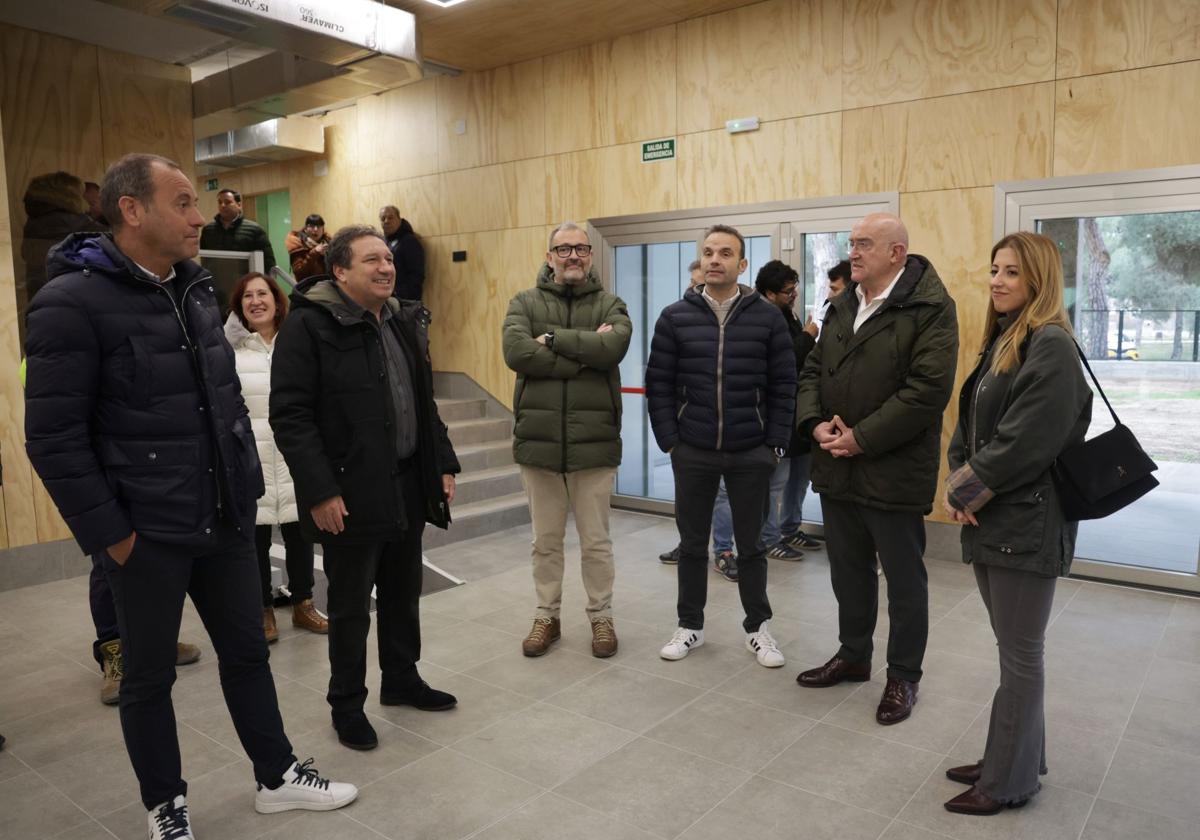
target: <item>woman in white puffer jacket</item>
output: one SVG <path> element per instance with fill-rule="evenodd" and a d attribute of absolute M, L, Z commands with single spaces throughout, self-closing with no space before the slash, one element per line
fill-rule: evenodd
<path fill-rule="evenodd" d="M 236 353 L 236 365 L 263 469 L 265 493 L 258 502 L 255 539 L 262 585 L 264 634 L 269 643 L 279 638 L 273 603 L 270 556 L 273 526 L 279 526 L 285 545 L 288 586 L 292 599 L 292 625 L 316 633 L 328 633 L 328 621 L 313 605 L 314 561 L 313 546 L 302 537 L 293 483 L 284 459 L 277 449 L 268 420 L 271 367 L 274 341 L 287 310 L 287 300 L 274 280 L 257 273 L 249 273 L 239 280 L 231 296 L 229 317 L 225 325 L 226 337 Z"/>

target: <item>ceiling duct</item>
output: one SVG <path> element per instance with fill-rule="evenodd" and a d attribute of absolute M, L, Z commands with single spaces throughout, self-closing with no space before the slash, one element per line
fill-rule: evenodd
<path fill-rule="evenodd" d="M 274 119 L 205 137 L 195 142 L 196 165 L 236 168 L 324 153 L 323 125 L 317 119 L 293 117 Z"/>

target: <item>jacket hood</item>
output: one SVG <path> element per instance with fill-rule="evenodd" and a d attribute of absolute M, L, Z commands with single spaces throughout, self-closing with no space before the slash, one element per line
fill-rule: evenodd
<path fill-rule="evenodd" d="M 92 271 L 116 277 L 123 276 L 141 276 L 142 272 L 137 267 L 116 245 L 110 233 L 81 232 L 70 235 L 52 248 L 47 255 L 47 279 L 52 280 L 60 275 L 80 271 Z M 183 260 L 173 265 L 177 275 L 188 280 L 206 270 L 191 260 Z"/>
<path fill-rule="evenodd" d="M 224 325 L 224 333 L 228 342 L 236 349 L 254 334 L 244 326 L 236 313 L 231 311 Z"/>
<path fill-rule="evenodd" d="M 706 284 L 699 284 L 685 291 L 683 300 L 689 303 L 708 309 L 710 308 L 709 304 L 704 298 L 702 293 Z M 748 303 L 754 298 L 762 297 L 756 290 L 751 287 L 744 284 L 738 284 L 737 288 L 740 296 L 743 298 L 743 303 Z"/>
<path fill-rule="evenodd" d="M 560 296 L 578 297 L 603 290 L 600 279 L 594 268 L 589 268 L 583 283 L 577 285 L 569 286 L 555 282 L 552 267 L 545 262 L 539 270 L 536 281 L 537 287 Z"/>
<path fill-rule="evenodd" d="M 75 214 L 84 214 L 88 206 L 81 195 L 69 188 L 64 179 L 51 176 L 39 176 L 31 180 L 23 197 L 24 208 L 28 217 L 33 218 L 57 211 L 63 211 Z"/>
<path fill-rule="evenodd" d="M 949 295 L 935 269 L 926 257 L 916 254 L 908 254 L 904 271 L 887 299 L 887 305 L 938 305 L 944 302 Z M 831 307 L 850 306 L 857 310 L 858 298 L 854 291 L 858 284 L 851 280 L 844 292 L 830 302 Z"/>
<path fill-rule="evenodd" d="M 401 218 L 400 225 L 394 237 L 391 238 L 402 238 L 411 235 L 415 235 L 414 229 L 409 221 L 405 218 Z"/>
<path fill-rule="evenodd" d="M 289 298 L 293 307 L 318 307 L 326 310 L 341 324 L 351 324 L 363 321 L 366 311 L 356 305 L 349 303 L 336 286 L 336 282 L 330 275 L 315 275 L 306 279 L 295 287 Z M 393 297 L 389 297 L 384 303 L 394 315 L 403 309 L 405 305 Z M 420 307 L 419 302 L 409 302 L 410 306 Z"/>

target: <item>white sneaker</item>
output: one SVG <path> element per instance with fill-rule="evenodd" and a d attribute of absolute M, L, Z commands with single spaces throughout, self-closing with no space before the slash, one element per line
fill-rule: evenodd
<path fill-rule="evenodd" d="M 756 632 L 747 634 L 746 641 L 746 648 L 755 654 L 759 665 L 770 668 L 782 667 L 785 663 L 785 659 L 776 642 L 769 632 L 767 622 L 763 622 Z"/>
<path fill-rule="evenodd" d="M 294 763 L 284 775 L 284 782 L 279 788 L 272 790 L 258 784 L 255 800 L 255 808 L 258 813 L 266 814 L 292 810 L 330 811 L 340 808 L 354 801 L 359 791 L 353 784 L 336 782 L 320 777 L 312 766 L 313 759 L 309 758 L 303 764 Z"/>
<path fill-rule="evenodd" d="M 661 658 L 673 661 L 683 659 L 693 649 L 703 645 L 703 630 L 695 630 L 679 627 L 675 632 L 671 639 L 660 651 Z"/>
<path fill-rule="evenodd" d="M 182 795 L 178 795 L 171 801 L 163 803 L 150 810 L 148 816 L 149 836 L 150 840 L 194 840 L 195 836 L 191 831 L 186 798 Z"/>

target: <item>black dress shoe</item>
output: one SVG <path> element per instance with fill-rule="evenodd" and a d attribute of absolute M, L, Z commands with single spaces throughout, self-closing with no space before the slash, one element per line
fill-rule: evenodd
<path fill-rule="evenodd" d="M 1010 803 L 1000 803 L 973 787 L 943 804 L 945 809 L 951 812 L 968 815 L 983 816 L 993 815 L 1007 808 L 1019 808 L 1024 806 L 1028 800 L 1022 800 Z"/>
<path fill-rule="evenodd" d="M 378 737 L 364 713 L 333 721 L 333 725 L 338 735 L 339 742 L 344 746 L 354 750 L 365 751 L 378 747 Z"/>
<path fill-rule="evenodd" d="M 389 706 L 408 705 L 424 711 L 439 711 L 451 709 L 457 705 L 457 698 L 453 695 L 433 688 L 422 681 L 417 688 L 401 692 L 381 692 L 380 699 L 381 705 Z"/>
<path fill-rule="evenodd" d="M 795 680 L 801 685 L 808 687 L 828 687 L 836 685 L 843 681 L 862 682 L 870 679 L 871 671 L 871 661 L 852 663 L 835 656 L 822 666 L 800 673 Z"/>
<path fill-rule="evenodd" d="M 891 725 L 901 722 L 909 717 L 917 700 L 918 684 L 907 680 L 892 678 L 888 678 L 881 700 L 877 709 L 876 720 L 882 725 Z"/>
<path fill-rule="evenodd" d="M 948 769 L 945 774 L 948 779 L 962 784 L 975 785 L 981 777 L 983 762 L 980 761 L 973 764 L 955 767 Z"/>
<path fill-rule="evenodd" d="M 673 565 L 679 562 L 680 545 L 676 547 L 659 555 L 660 561 L 664 564 L 669 564 Z"/>

